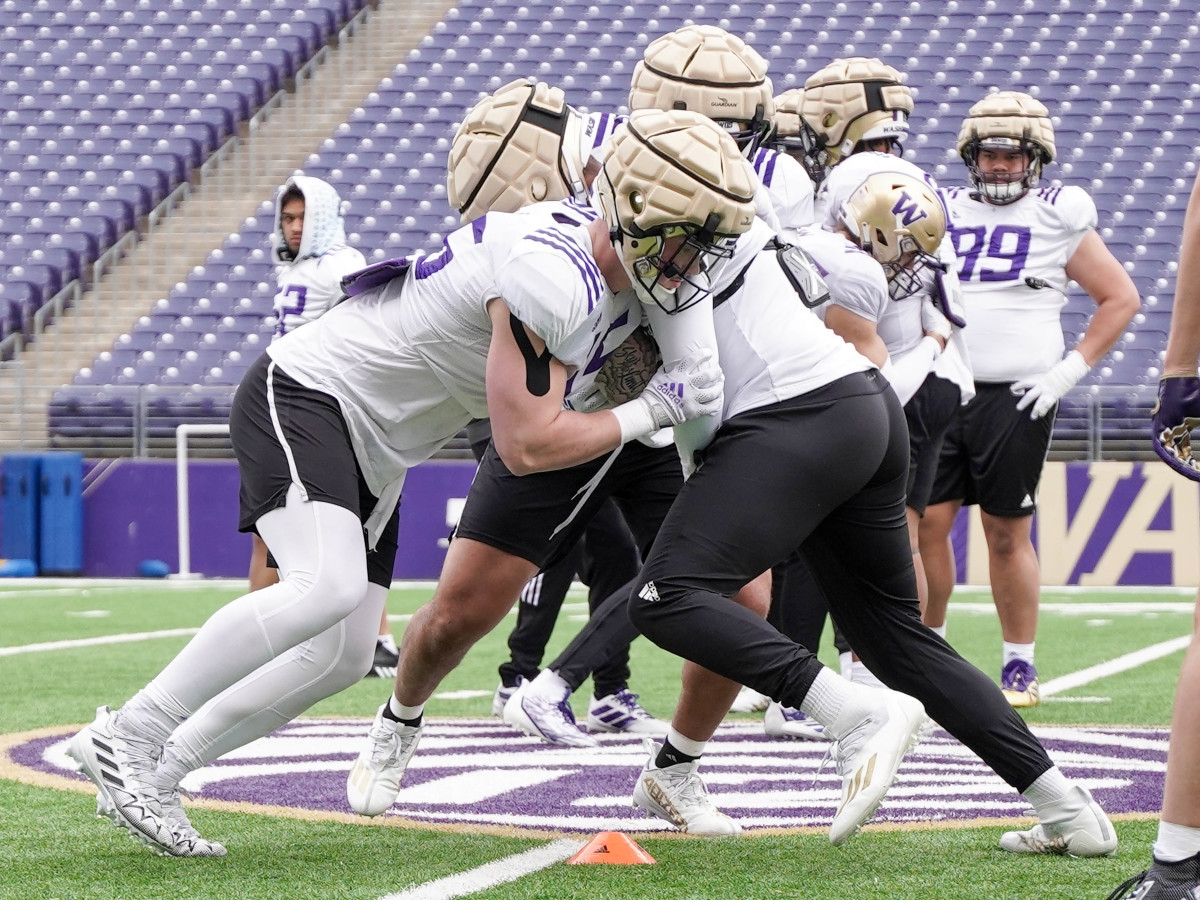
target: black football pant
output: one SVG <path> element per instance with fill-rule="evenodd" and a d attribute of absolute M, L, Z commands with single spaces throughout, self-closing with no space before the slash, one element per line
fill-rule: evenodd
<path fill-rule="evenodd" d="M 546 647 L 554 629 L 562 604 L 576 574 L 588 587 L 589 607 L 593 614 L 603 601 L 628 585 L 640 569 L 641 559 L 617 507 L 610 501 L 600 506 L 581 539 L 564 559 L 539 573 L 522 594 L 517 613 L 517 621 L 508 639 L 510 658 L 499 666 L 502 684 L 516 686 L 518 677 L 532 679 L 538 673 Z M 628 686 L 629 676 L 629 641 L 613 648 L 613 653 L 592 672 L 594 694 L 599 699 Z"/>
<path fill-rule="evenodd" d="M 730 598 L 745 584 L 798 549 L 851 645 L 874 674 L 889 687 L 918 698 L 934 720 L 975 752 L 1013 787 L 1022 792 L 1053 763 L 993 682 L 920 622 L 905 514 L 908 438 L 903 409 L 881 375 L 875 370 L 845 377 L 808 394 L 737 415 L 723 424 L 697 472 L 685 484 L 660 531 L 629 601 L 632 621 L 643 634 L 663 648 L 792 707 L 800 706 L 822 666 L 812 653 Z"/>

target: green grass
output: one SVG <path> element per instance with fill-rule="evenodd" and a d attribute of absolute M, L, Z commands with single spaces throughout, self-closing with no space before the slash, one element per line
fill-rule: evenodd
<path fill-rule="evenodd" d="M 0 781 L 0 898 L 199 898 L 203 900 L 273 900 L 289 898 L 375 898 L 492 861 L 544 843 L 533 839 L 320 822 L 200 809 L 192 817 L 200 830 L 227 843 L 231 854 L 220 860 L 173 860 L 154 857 L 115 829 L 92 818 L 94 802 L 88 795 Z M 997 850 L 998 828 L 867 831 L 843 848 L 832 848 L 823 835 L 800 834 L 719 841 L 637 838 L 658 865 L 639 867 L 557 865 L 478 895 L 489 898 L 647 898 L 773 897 L 998 900 L 1002 898 L 1104 898 L 1113 886 L 1145 863 L 1154 834 L 1154 821 L 1119 822 L 1122 845 L 1117 858 L 1102 860 L 1015 857 Z M 0 657 L 0 734 L 86 722 L 97 704 L 118 705 L 146 683 L 188 640 L 180 637 Z M 0 645 L 12 645 L 196 626 L 238 591 L 225 585 L 172 589 L 160 582 L 45 589 L 0 584 Z M 1145 613 L 1131 616 L 1042 613 L 1037 656 L 1044 681 L 1189 632 L 1191 613 Z M 1178 653 L 1069 693 L 1112 698 L 1105 703 L 1048 703 L 1027 713 L 1032 724 L 1167 725 L 1180 658 Z M 963 653 L 994 677 L 999 668 L 999 633 L 995 615 L 970 612 L 987 597 L 968 595 L 951 607 L 949 637 Z M 651 712 L 669 717 L 677 692 L 680 663 L 643 640 L 633 652 L 634 686 Z M 504 625 L 476 647 L 441 690 L 492 690 L 507 631 Z M 386 692 L 386 683 L 367 680 L 313 708 L 312 715 L 371 716 Z M 430 716 L 482 716 L 490 712 L 490 696 L 464 700 L 433 699 L 427 708 Z M 396 589 L 388 602 L 394 616 L 409 613 L 429 596 L 426 590 Z M 555 653 L 578 629 L 579 602 L 561 620 L 549 653 Z M 1046 591 L 1044 603 L 1118 599 L 1109 593 L 1088 596 Z M 1119 600 L 1188 600 L 1182 595 L 1130 591 Z M 585 712 L 586 690 L 575 698 L 576 713 Z M 110 611 L 105 617 L 79 617 L 92 609 Z M 833 662 L 833 650 L 826 642 L 821 658 Z"/>

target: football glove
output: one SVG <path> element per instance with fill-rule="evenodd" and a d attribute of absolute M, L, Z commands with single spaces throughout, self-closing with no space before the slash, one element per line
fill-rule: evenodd
<path fill-rule="evenodd" d="M 1200 481 L 1200 467 L 1190 448 L 1191 431 L 1200 426 L 1200 377 L 1190 376 L 1163 376 L 1159 381 L 1157 402 L 1152 412 L 1152 444 L 1157 455 L 1173 469 L 1191 479 Z"/>
<path fill-rule="evenodd" d="M 724 376 L 710 349 L 702 349 L 658 370 L 638 397 L 613 409 L 621 427 L 622 442 L 640 438 L 660 429 L 670 427 L 696 417 L 717 415 L 722 409 Z"/>
<path fill-rule="evenodd" d="M 945 315 L 934 298 L 927 296 L 921 300 L 921 317 L 923 332 L 928 335 L 936 335 L 942 338 L 943 342 L 948 342 L 953 332 L 954 328 L 952 321 Z"/>
<path fill-rule="evenodd" d="M 1078 350 L 1072 350 L 1066 357 L 1038 378 L 1024 379 L 1013 384 L 1011 390 L 1014 395 L 1021 396 L 1015 407 L 1021 410 L 1032 407 L 1030 417 L 1034 420 L 1041 418 L 1088 372 L 1090 368 Z"/>

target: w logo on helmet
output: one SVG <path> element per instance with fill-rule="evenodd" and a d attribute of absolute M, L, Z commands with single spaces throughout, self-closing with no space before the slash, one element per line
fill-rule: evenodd
<path fill-rule="evenodd" d="M 902 191 L 891 210 L 905 226 L 910 226 L 915 222 L 927 216 L 926 212 L 912 196 L 906 191 Z"/>

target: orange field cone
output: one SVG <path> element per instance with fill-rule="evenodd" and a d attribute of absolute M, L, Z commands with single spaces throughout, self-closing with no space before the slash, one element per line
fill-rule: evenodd
<path fill-rule="evenodd" d="M 568 860 L 568 864 L 610 864 L 621 865 L 654 864 L 655 860 L 634 841 L 622 832 L 607 831 L 599 833 L 587 843 L 584 847 Z"/>

